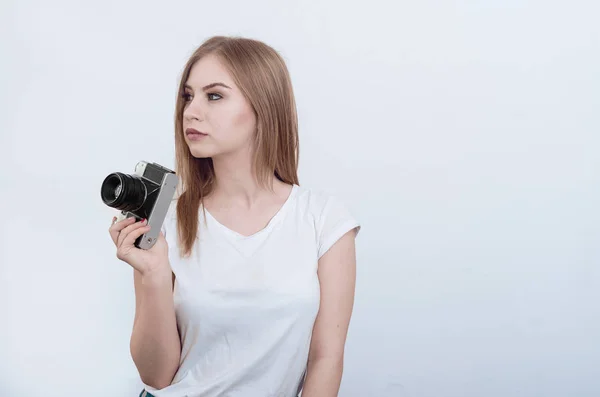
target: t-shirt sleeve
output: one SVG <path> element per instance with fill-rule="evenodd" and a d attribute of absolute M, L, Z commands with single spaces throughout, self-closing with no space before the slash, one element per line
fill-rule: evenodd
<path fill-rule="evenodd" d="M 329 195 L 326 199 L 320 215 L 317 220 L 318 250 L 318 258 L 320 258 L 345 234 L 352 229 L 356 229 L 356 235 L 360 230 L 361 226 L 351 213 L 345 204 L 336 196 Z"/>

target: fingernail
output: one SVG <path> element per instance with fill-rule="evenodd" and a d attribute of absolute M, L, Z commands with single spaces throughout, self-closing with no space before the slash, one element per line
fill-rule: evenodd
<path fill-rule="evenodd" d="M 143 218 L 141 221 L 141 223 L 144 223 L 146 220 L 146 218 Z"/>

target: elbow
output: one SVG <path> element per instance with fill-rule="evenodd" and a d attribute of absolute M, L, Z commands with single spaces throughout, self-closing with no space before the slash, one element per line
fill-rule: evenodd
<path fill-rule="evenodd" d="M 148 378 L 141 376 L 141 381 L 142 379 L 143 384 L 151 387 L 157 390 L 159 390 L 163 389 L 167 387 L 171 384 L 172 378 L 168 379 L 168 381 L 166 377 L 163 377 L 163 379 L 159 379 L 158 377 Z"/>
<path fill-rule="evenodd" d="M 334 353 L 333 352 L 326 354 L 314 354 L 308 358 L 308 366 L 324 366 L 332 370 L 343 372 L 344 362 L 344 356 L 343 352 L 340 353 L 336 352 Z"/>
<path fill-rule="evenodd" d="M 172 382 L 176 372 L 176 367 L 174 370 L 164 371 L 158 374 L 144 374 L 140 373 L 140 379 L 145 385 L 149 386 L 158 390 L 163 389 L 169 386 Z"/>
<path fill-rule="evenodd" d="M 316 362 L 327 362 L 332 364 L 339 365 L 343 366 L 344 360 L 344 356 L 345 352 L 344 350 L 344 346 L 340 346 L 342 347 L 336 348 L 330 347 L 326 349 L 314 349 L 310 352 L 309 357 L 309 361 Z"/>
<path fill-rule="evenodd" d="M 173 355 L 170 357 L 165 357 L 156 361 L 154 359 L 148 360 L 148 357 L 140 357 L 132 351 L 132 358 L 138 370 L 141 381 L 148 386 L 159 390 L 171 385 L 179 366 L 179 355 Z"/>

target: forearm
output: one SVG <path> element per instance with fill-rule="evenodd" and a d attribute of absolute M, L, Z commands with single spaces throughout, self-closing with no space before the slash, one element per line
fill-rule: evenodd
<path fill-rule="evenodd" d="M 334 397 L 338 396 L 343 370 L 343 358 L 318 358 L 308 362 L 307 374 L 302 393 L 302 397 Z"/>
<path fill-rule="evenodd" d="M 177 327 L 172 292 L 172 285 L 171 274 L 162 276 L 154 276 L 150 278 L 141 277 L 141 283 L 136 293 L 140 294 L 140 302 L 133 329 L 130 344 L 132 358 L 144 383 L 157 389 L 164 388 L 170 384 L 179 365 L 181 347 Z"/>

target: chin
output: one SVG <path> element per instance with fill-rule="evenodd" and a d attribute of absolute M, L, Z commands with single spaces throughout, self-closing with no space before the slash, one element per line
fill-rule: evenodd
<path fill-rule="evenodd" d="M 190 150 L 190 154 L 191 153 L 193 157 L 198 158 L 212 158 L 213 156 L 213 154 L 205 151 L 194 150 Z"/>
<path fill-rule="evenodd" d="M 221 156 L 226 156 L 228 157 L 237 153 L 242 149 L 235 149 L 219 147 L 215 145 L 200 144 L 188 143 L 188 147 L 193 157 L 198 158 L 212 158 L 214 159 Z"/>
<path fill-rule="evenodd" d="M 201 148 L 193 147 L 193 145 L 188 145 L 188 148 L 192 156 L 196 158 L 207 158 L 212 156 L 212 155 L 209 151 L 204 148 Z"/>

